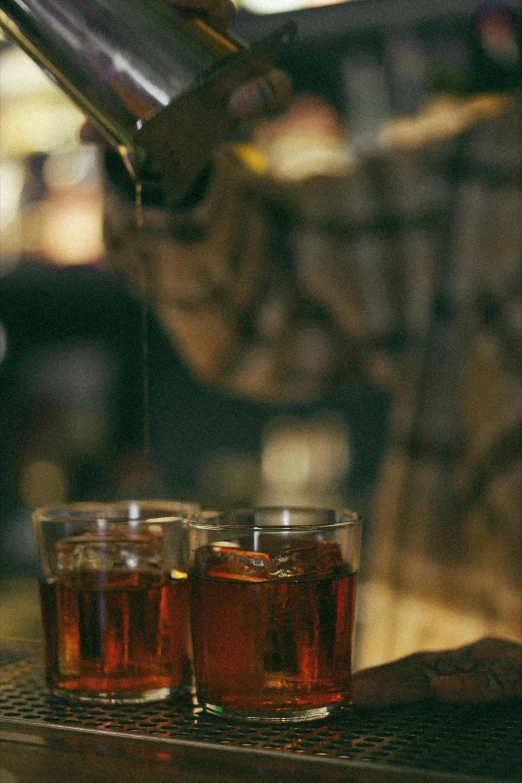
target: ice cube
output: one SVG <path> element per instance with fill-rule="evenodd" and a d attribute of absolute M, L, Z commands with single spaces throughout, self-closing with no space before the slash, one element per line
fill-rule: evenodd
<path fill-rule="evenodd" d="M 56 546 L 58 572 L 96 571 L 105 572 L 119 569 L 134 570 L 160 566 L 160 546 L 157 538 L 150 535 L 129 535 L 125 537 L 108 535 L 101 537 L 88 534 L 60 540 Z"/>
<path fill-rule="evenodd" d="M 268 579 L 274 579 L 304 577 L 312 577 L 316 578 L 333 574 L 343 563 L 341 551 L 337 543 L 324 541 L 311 541 L 306 543 L 300 543 L 293 548 L 287 548 L 278 554 L 272 556 L 268 565 Z"/>
<path fill-rule="evenodd" d="M 270 562 L 270 558 L 266 553 L 242 550 L 232 545 L 226 546 L 216 544 L 202 547 L 197 550 L 195 556 L 196 572 L 202 575 L 233 580 L 253 582 L 267 581 L 268 577 L 268 569 Z"/>
<path fill-rule="evenodd" d="M 255 582 L 287 578 L 304 577 L 318 578 L 332 574 L 343 565 L 342 555 L 338 544 L 334 542 L 314 541 L 304 539 L 286 540 L 273 536 L 267 537 L 262 543 L 261 549 L 268 549 L 270 553 L 246 550 L 230 544 L 215 544 L 199 548 L 195 555 L 196 572 L 201 575 L 234 580 Z"/>

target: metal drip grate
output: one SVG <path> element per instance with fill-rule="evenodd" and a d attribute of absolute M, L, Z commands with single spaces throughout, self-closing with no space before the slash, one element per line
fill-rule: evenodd
<path fill-rule="evenodd" d="M 37 733 L 37 727 L 45 725 L 64 732 L 68 729 L 79 729 L 109 738 L 111 734 L 154 740 L 166 747 L 171 741 L 197 743 L 220 747 L 224 745 L 310 757 L 350 762 L 360 762 L 389 765 L 389 769 L 405 768 L 472 778 L 517 781 L 522 779 L 521 741 L 522 716 L 519 703 L 455 707 L 428 702 L 376 710 L 346 710 L 325 723 L 287 726 L 248 725 L 223 721 L 195 710 L 189 699 L 140 706 L 130 705 L 111 707 L 70 704 L 51 696 L 46 692 L 39 653 L 29 652 L 24 659 L 0 667 L 0 720 L 5 727 Z"/>

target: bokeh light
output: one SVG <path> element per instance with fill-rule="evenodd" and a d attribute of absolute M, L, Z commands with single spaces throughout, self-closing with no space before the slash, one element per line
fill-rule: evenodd
<path fill-rule="evenodd" d="M 42 205 L 41 248 L 42 255 L 57 264 L 82 264 L 98 260 L 103 253 L 102 216 L 98 199 L 81 193 L 71 195 L 69 191 L 50 199 Z"/>
<path fill-rule="evenodd" d="M 49 460 L 34 460 L 26 464 L 22 470 L 20 480 L 20 496 L 28 507 L 37 507 L 43 505 L 64 503 L 67 499 L 68 482 L 61 466 Z"/>

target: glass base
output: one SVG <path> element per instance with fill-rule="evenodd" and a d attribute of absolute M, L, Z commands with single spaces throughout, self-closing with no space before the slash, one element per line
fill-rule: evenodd
<path fill-rule="evenodd" d="M 49 692 L 53 695 L 72 702 L 78 702 L 96 704 L 115 705 L 136 704 L 167 700 L 177 695 L 188 693 L 189 689 L 185 687 L 173 688 L 159 688 L 136 693 L 132 692 L 125 693 L 107 692 L 92 693 L 83 691 L 73 691 L 58 687 L 51 687 Z"/>
<path fill-rule="evenodd" d="M 200 702 L 200 706 L 208 713 L 217 716 L 230 720 L 234 720 L 250 722 L 275 723 L 296 723 L 323 720 L 347 706 L 344 702 L 339 702 L 333 705 L 303 710 L 277 710 L 271 711 L 241 710 L 224 708 L 219 706 L 204 702 Z"/>

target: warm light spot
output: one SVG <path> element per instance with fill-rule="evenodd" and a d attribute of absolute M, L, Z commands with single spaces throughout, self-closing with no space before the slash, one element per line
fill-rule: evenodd
<path fill-rule="evenodd" d="M 259 123 L 253 131 L 252 140 L 254 146 L 262 155 L 271 174 L 278 179 L 296 180 L 321 175 L 339 176 L 347 173 L 353 165 L 353 157 L 348 150 L 346 129 L 334 107 L 323 98 L 313 95 L 303 95 L 294 100 L 287 111 L 278 118 Z"/>
<path fill-rule="evenodd" d="M 289 417 L 283 417 L 272 423 L 265 437 L 262 454 L 262 470 L 264 481 L 273 486 L 285 487 L 291 492 L 299 488 L 304 491 L 314 487 L 326 488 L 338 484 L 348 472 L 350 465 L 349 435 L 343 423 L 335 417 L 326 416 L 307 420 Z"/>
<path fill-rule="evenodd" d="M 21 194 L 24 182 L 24 174 L 23 167 L 18 161 L 4 161 L 0 166 L 0 230 L 2 238 L 7 227 L 14 220 L 17 215 L 19 207 Z"/>
<path fill-rule="evenodd" d="M 460 99 L 453 96 L 440 95 L 431 100 L 415 117 L 397 117 L 387 122 L 382 128 L 379 141 L 385 146 L 394 146 L 407 149 L 413 149 L 420 148 L 433 141 L 452 137 L 484 118 L 494 116 L 502 111 L 509 102 L 509 97 L 498 95 L 478 95 L 471 98 Z"/>
<path fill-rule="evenodd" d="M 84 120 L 83 115 L 70 103 L 49 99 L 42 95 L 37 95 L 11 102 L 2 107 L 2 148 L 4 156 L 21 157 L 41 152 L 46 153 L 77 143 L 80 127 Z"/>
<path fill-rule="evenodd" d="M 184 580 L 188 578 L 188 574 L 186 572 L 175 569 L 173 569 L 170 573 L 171 578 L 177 580 Z"/>
<path fill-rule="evenodd" d="M 99 180 L 98 153 L 92 146 L 87 147 L 73 146 L 73 147 L 50 154 L 44 163 L 43 174 L 45 183 L 50 190 L 66 190 L 80 185 L 90 179 L 94 187 L 101 187 Z"/>
<path fill-rule="evenodd" d="M 9 273 L 16 267 L 19 260 L 23 243 L 22 226 L 22 216 L 19 212 L 11 222 L 2 229 L 0 241 L 0 278 Z"/>
<path fill-rule="evenodd" d="M 41 253 L 48 259 L 59 264 L 79 264 L 97 261 L 103 253 L 102 224 L 102 216 L 101 203 L 97 197 L 83 194 L 79 195 L 64 192 L 63 196 L 51 199 L 42 206 L 41 227 Z"/>
<path fill-rule="evenodd" d="M 25 504 L 30 507 L 36 507 L 42 505 L 62 503 L 67 500 L 67 479 L 61 467 L 55 463 L 47 460 L 36 460 L 27 464 L 22 471 L 20 482 L 20 495 Z"/>
<path fill-rule="evenodd" d="M 3 52 L 0 58 L 0 82 L 3 101 L 12 98 L 18 98 L 25 95 L 31 95 L 35 93 L 61 94 L 58 87 L 44 73 L 29 56 L 19 48 L 14 46 Z"/>
<path fill-rule="evenodd" d="M 279 140 L 271 148 L 270 167 L 277 178 L 289 180 L 299 180 L 321 175 L 340 176 L 349 172 L 353 164 L 353 159 L 344 147 L 334 140 L 319 138 L 314 139 L 307 135 L 296 134 Z"/>
<path fill-rule="evenodd" d="M 240 144 L 238 143 L 232 146 L 234 150 L 247 166 L 258 175 L 263 175 L 267 173 L 268 169 L 268 163 L 264 155 L 260 151 L 250 144 Z"/>
<path fill-rule="evenodd" d="M 262 461 L 262 471 L 264 479 L 269 483 L 278 485 L 283 484 L 289 487 L 293 487 L 306 485 L 310 478 L 311 472 L 311 456 L 305 436 L 301 433 L 283 429 L 269 438 L 263 450 Z"/>

